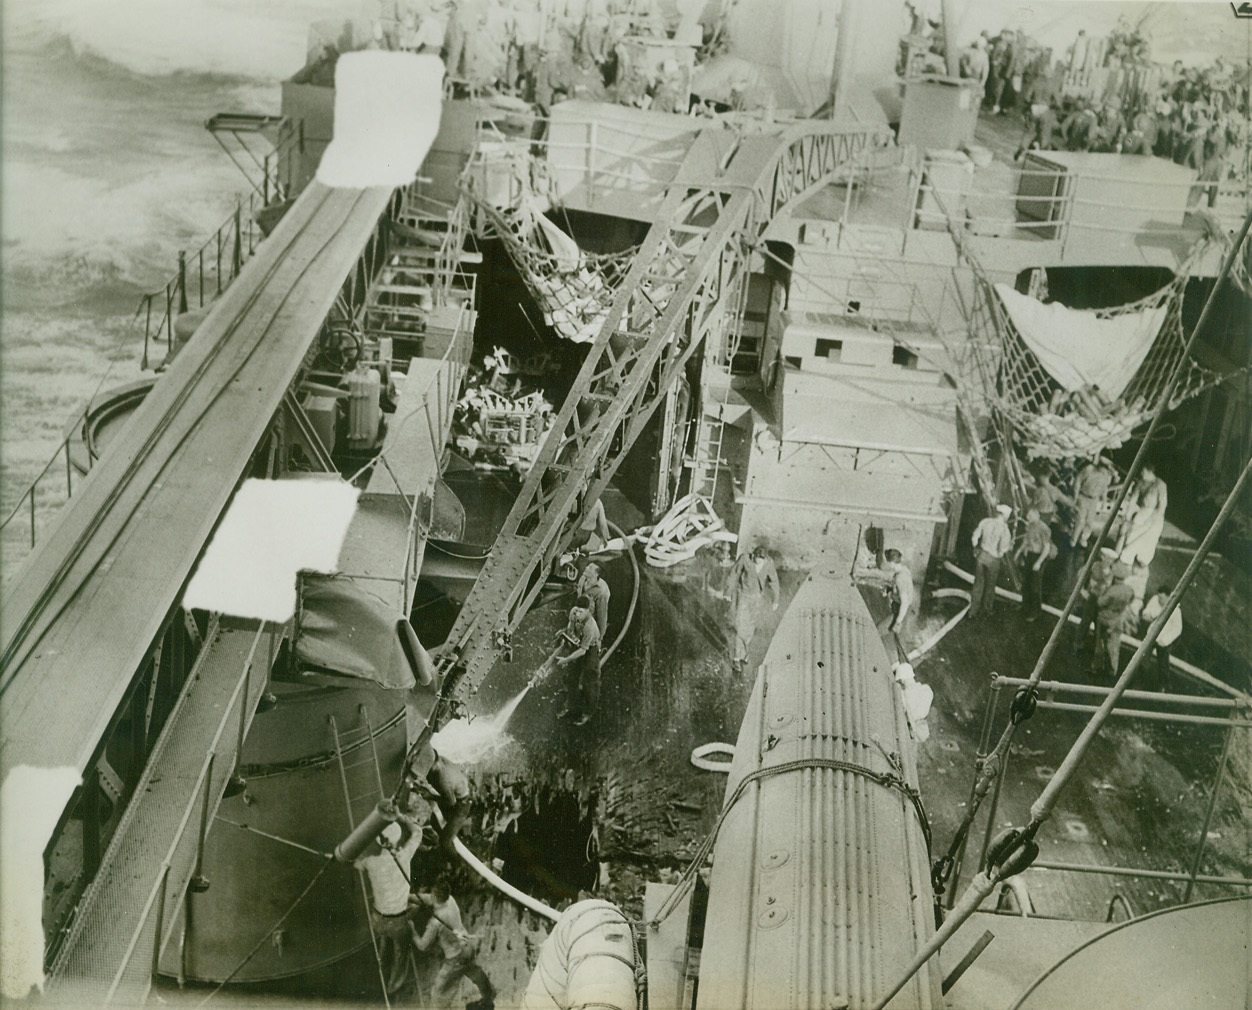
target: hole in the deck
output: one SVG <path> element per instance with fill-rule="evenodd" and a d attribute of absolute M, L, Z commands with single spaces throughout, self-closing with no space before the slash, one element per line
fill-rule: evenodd
<path fill-rule="evenodd" d="M 557 901 L 566 898 L 577 899 L 579 891 L 594 888 L 598 872 L 598 852 L 592 836 L 592 811 L 595 807 L 594 800 L 586 807 L 580 804 L 578 794 L 566 791 L 544 791 L 536 802 L 532 799 L 516 822 L 516 829 L 501 836 L 496 844 L 496 857 L 503 861 L 502 877 L 516 887 L 544 900 Z"/>

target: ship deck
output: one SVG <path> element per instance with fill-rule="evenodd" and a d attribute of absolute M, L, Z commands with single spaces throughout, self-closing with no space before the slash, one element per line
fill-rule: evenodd
<path fill-rule="evenodd" d="M 117 449 L 101 459 L 3 597 L 4 670 L 0 778 L 17 762 L 46 767 L 88 767 L 199 555 L 349 273 L 392 196 L 390 189 L 335 190 L 312 184 L 260 248 L 250 268 L 226 292 L 119 437 Z"/>
<path fill-rule="evenodd" d="M 544 829 L 555 839 L 572 829 L 548 799 L 564 790 L 579 796 L 595 824 L 602 868 L 599 893 L 641 915 L 644 883 L 684 868 L 721 808 L 726 778 L 691 766 L 690 751 L 700 743 L 734 741 L 755 674 L 777 622 L 806 573 L 782 572 L 782 607 L 762 617 L 744 675 L 731 672 L 727 647 L 731 616 L 722 596 L 726 570 L 708 553 L 672 570 L 645 569 L 633 628 L 621 650 L 606 665 L 598 717 L 581 729 L 558 718 L 566 689 L 558 674 L 523 698 L 509 724 L 507 745 L 478 769 L 485 810 L 495 811 L 501 783 L 512 783 L 543 800 Z M 1224 732 L 1219 727 L 1164 725 L 1117 718 L 1101 738 L 1040 838 L 1042 861 L 1084 864 L 1095 870 L 1123 867 L 1185 873 L 1192 860 Z M 916 665 L 919 679 L 935 688 L 930 740 L 919 746 L 919 777 L 938 855 L 947 847 L 968 801 L 991 674 L 1027 677 L 1050 627 L 1046 621 L 1027 623 L 1014 604 L 1002 601 L 994 624 L 960 624 Z M 982 919 L 1004 923 L 980 967 L 1005 992 L 1021 993 L 1043 967 L 1123 913 L 1121 901 L 1138 915 L 1181 902 L 1183 881 L 1035 868 L 1023 875 L 1037 915 L 1035 922 L 983 910 Z M 1248 690 L 1246 577 L 1216 558 L 1188 595 L 1189 626 L 1175 653 Z M 996 827 L 1027 822 L 1028 808 L 1088 718 L 1086 714 L 1041 709 L 1018 737 L 996 814 Z M 494 712 L 522 689 L 564 617 L 563 609 L 539 607 L 514 635 L 514 661 L 498 663 L 483 683 L 475 705 L 482 713 Z M 1252 829 L 1228 783 L 1219 798 L 1202 872 L 1244 875 L 1252 865 Z M 579 861 L 562 842 L 554 861 L 532 869 L 546 901 L 575 897 L 577 883 L 561 878 L 561 861 Z M 1088 683 L 1085 652 L 1075 660 L 1076 631 L 1069 630 L 1048 677 Z M 1195 545 L 1176 533 L 1162 545 L 1158 576 L 1176 577 Z M 958 612 L 957 600 L 928 600 L 913 645 Z M 985 804 L 968 845 L 960 880 L 974 876 L 988 808 Z M 964 955 L 982 930 L 965 929 L 943 952 L 945 973 Z M 1193 892 L 1196 900 L 1239 893 L 1229 885 L 1199 883 Z M 470 840 L 480 854 L 504 853 L 491 829 Z M 613 494 L 607 510 L 619 524 L 631 521 L 624 500 Z M 1063 604 L 1064 573 L 1059 565 L 1047 601 Z M 1207 693 L 1180 675 L 1173 688 L 1184 693 Z M 866 600 L 878 617 L 886 606 L 875 591 Z M 995 726 L 1003 728 L 1009 692 L 1004 692 Z"/>

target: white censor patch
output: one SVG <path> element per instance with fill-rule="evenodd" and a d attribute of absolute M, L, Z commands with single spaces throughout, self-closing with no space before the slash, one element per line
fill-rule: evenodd
<path fill-rule="evenodd" d="M 44 888 L 43 852 L 60 817 L 82 779 L 75 768 L 42 768 L 20 765 L 12 769 L 0 787 L 0 969 L 0 994 L 5 999 L 22 999 L 43 986 L 44 938 L 42 915 Z"/>
<path fill-rule="evenodd" d="M 443 62 L 435 55 L 384 51 L 363 51 L 344 54 L 337 62 L 335 76 L 334 137 L 323 156 L 315 177 L 323 185 L 340 188 L 399 187 L 413 182 L 438 132 L 442 106 Z"/>
<path fill-rule="evenodd" d="M 356 508 L 358 489 L 339 479 L 267 480 L 249 479 L 238 490 L 188 586 L 182 605 L 188 609 L 199 608 L 232 616 L 284 623 L 295 613 L 297 573 L 301 571 L 336 572 L 339 554 Z"/>

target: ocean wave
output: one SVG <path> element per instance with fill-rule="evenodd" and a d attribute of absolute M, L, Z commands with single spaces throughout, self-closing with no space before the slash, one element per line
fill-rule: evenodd
<path fill-rule="evenodd" d="M 143 336 L 127 319 L 17 311 L 6 305 L 3 368 L 0 372 L 0 400 L 4 407 L 4 438 L 0 445 L 0 508 L 15 501 L 58 449 L 68 420 L 99 390 L 138 378 Z"/>
<path fill-rule="evenodd" d="M 363 4 L 331 0 L 270 0 L 262 5 L 250 0 L 90 0 L 5 0 L 7 46 L 38 47 L 66 40 L 75 56 L 104 60 L 131 73 L 152 77 L 187 73 L 275 82 L 298 70 L 304 63 L 310 23 L 322 19 L 360 15 Z"/>
<path fill-rule="evenodd" d="M 246 187 L 226 159 L 192 160 L 124 178 L 80 175 L 29 161 L 11 164 L 3 193 L 6 274 L 8 281 L 31 294 L 43 291 L 43 304 L 70 304 L 94 290 L 125 286 L 127 296 L 159 287 L 174 270 L 178 249 L 193 251 L 216 230 L 233 210 L 236 192 Z"/>

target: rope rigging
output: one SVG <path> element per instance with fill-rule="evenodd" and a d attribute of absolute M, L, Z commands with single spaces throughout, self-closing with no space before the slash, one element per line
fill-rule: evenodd
<path fill-rule="evenodd" d="M 1008 828 L 993 840 L 985 865 L 927 945 L 920 952 L 901 980 L 876 1005 L 876 1010 L 884 1007 L 972 913 L 1000 881 L 1029 867 L 1039 852 L 1034 838 L 1116 704 L 1208 554 L 1217 535 L 1233 511 L 1252 467 L 1250 459 L 1188 566 L 1125 669 L 1031 809 L 1031 820 L 1025 828 Z M 1186 345 L 1163 388 L 1158 405 L 1114 503 L 1093 543 L 1074 587 L 1025 685 L 1015 696 L 1010 719 L 994 749 L 982 763 L 958 836 L 966 834 L 983 798 L 997 777 L 1018 725 L 1030 718 L 1036 705 L 1038 685 L 1094 567 L 1095 561 L 1146 459 L 1148 450 L 1178 387 L 1201 333 L 1252 225 L 1252 211 L 1247 212 Z M 937 894 L 953 872 L 958 845 L 954 842 L 944 857 L 931 868 Z"/>
<path fill-rule="evenodd" d="M 1249 459 L 1235 485 L 1159 615 L 1153 621 L 1145 637 L 1099 708 L 1093 715 L 1032 806 L 1030 820 L 1024 828 L 1010 827 L 997 834 L 988 848 L 986 862 L 937 931 L 919 952 L 902 977 L 875 1005 L 874 1010 L 882 1010 L 916 973 L 953 935 L 1000 883 L 1030 867 L 1040 850 L 1035 839 L 1040 828 L 1049 818 L 1061 794 L 1079 768 L 1091 744 L 1100 732 L 1151 650 L 1160 632 L 1209 554 L 1218 534 L 1236 508 L 1240 494 L 1252 473 L 1252 459 Z"/>
<path fill-rule="evenodd" d="M 1221 288 L 1252 224 L 1252 212 L 1250 212 L 1230 248 L 1218 278 L 1193 329 L 1189 340 L 1162 392 L 1162 398 L 1122 485 L 1098 535 L 1093 538 L 1090 551 L 1078 575 L 1073 589 L 1029 677 L 1030 687 L 1019 690 L 1037 692 L 1037 686 L 1059 643 L 1062 632 L 1077 605 L 1097 558 L 1142 467 L 1154 435 L 1159 427 L 1202 329 L 1214 306 Z M 1001 760 L 1010 745 L 1018 723 L 1010 719 L 999 741 L 979 771 L 971 800 L 957 833 L 963 838 L 991 784 L 998 775 Z M 953 869 L 956 847 L 952 847 L 935 868 L 936 892 L 944 886 Z"/>
<path fill-rule="evenodd" d="M 1130 304 L 1083 313 L 1084 318 L 1103 322 L 1139 316 L 1143 326 L 1156 329 L 1144 358 L 1123 391 L 1115 397 L 1106 396 L 1096 384 L 1088 383 L 1076 389 L 1066 388 L 1027 343 L 1002 294 L 973 259 L 966 257 L 976 277 L 974 320 L 975 339 L 971 346 L 983 391 L 991 405 L 1010 423 L 1015 440 L 1029 456 L 1057 459 L 1091 455 L 1119 446 L 1162 405 L 1168 410 L 1227 377 L 1198 365 L 1186 352 L 1182 319 L 1183 290 L 1188 282 L 1192 255 L 1174 280 L 1151 295 Z M 1168 397 L 1164 395 L 1168 378 L 1180 364 L 1184 365 L 1183 379 Z"/>
<path fill-rule="evenodd" d="M 522 181 L 520 193 L 508 208 L 501 210 L 471 187 L 465 189 L 485 224 L 484 230 L 501 241 L 538 306 L 542 309 L 544 322 L 562 338 L 581 343 L 592 342 L 607 317 L 615 295 L 639 249 L 637 245 L 616 253 L 593 253 L 580 249 L 574 239 L 545 215 L 545 201 L 529 182 Z"/>

